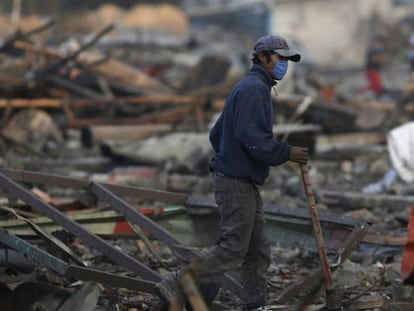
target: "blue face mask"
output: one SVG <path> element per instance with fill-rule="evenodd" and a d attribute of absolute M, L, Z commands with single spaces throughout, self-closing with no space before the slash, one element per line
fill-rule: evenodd
<path fill-rule="evenodd" d="M 277 62 L 273 70 L 273 72 L 276 78 L 276 80 L 282 80 L 286 73 L 288 68 L 288 61 L 286 60 L 281 60 Z"/>

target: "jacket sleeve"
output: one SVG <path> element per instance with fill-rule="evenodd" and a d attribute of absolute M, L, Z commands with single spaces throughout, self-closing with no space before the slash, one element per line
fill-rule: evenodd
<path fill-rule="evenodd" d="M 220 139 L 222 134 L 223 118 L 223 114 L 221 114 L 213 127 L 210 132 L 209 138 L 210 140 L 210 142 L 215 152 L 217 153 L 219 152 L 220 144 Z"/>
<path fill-rule="evenodd" d="M 234 129 L 236 138 L 241 142 L 248 152 L 255 160 L 275 166 L 282 164 L 288 160 L 290 155 L 290 145 L 285 142 L 279 142 L 273 138 L 273 128 L 270 104 L 270 95 L 267 89 L 258 89 L 257 86 L 240 90 L 237 97 L 234 115 Z"/>

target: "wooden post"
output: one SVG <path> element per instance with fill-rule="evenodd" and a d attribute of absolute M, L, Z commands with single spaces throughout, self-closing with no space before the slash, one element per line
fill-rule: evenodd
<path fill-rule="evenodd" d="M 208 309 L 203 299 L 193 278 L 190 272 L 185 272 L 182 276 L 180 280 L 180 284 L 194 311 L 208 311 Z"/>
<path fill-rule="evenodd" d="M 300 164 L 300 168 L 301 170 L 304 187 L 307 198 L 308 205 L 312 221 L 313 228 L 317 244 L 318 244 L 320 260 L 321 260 L 322 269 L 324 273 L 326 285 L 327 290 L 333 290 L 333 283 L 331 271 L 326 251 L 326 248 L 322 234 L 321 227 L 314 197 L 308 174 L 308 167 L 304 164 Z"/>

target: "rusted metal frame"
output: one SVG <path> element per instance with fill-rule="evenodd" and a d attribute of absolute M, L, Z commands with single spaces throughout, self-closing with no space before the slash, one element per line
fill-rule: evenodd
<path fill-rule="evenodd" d="M 56 175 L 23 170 L 10 169 L 0 168 L 0 173 L 7 176 L 15 181 L 29 183 L 48 185 L 65 188 L 79 189 L 88 191 L 90 182 L 86 180 L 75 178 L 65 177 Z M 106 183 L 100 183 L 105 187 L 116 194 L 123 197 L 135 197 L 148 200 L 155 200 L 173 203 L 182 204 L 186 202 L 188 195 L 159 190 L 155 190 L 141 187 L 136 187 Z"/>
<path fill-rule="evenodd" d="M 181 244 L 179 240 L 178 240 L 173 236 L 166 230 L 155 223 L 154 221 L 143 215 L 120 198 L 100 184 L 95 182 L 91 182 L 89 187 L 91 192 L 95 195 L 100 199 L 109 203 L 113 209 L 120 213 L 128 220 L 135 224 L 137 224 L 142 227 L 153 235 L 154 237 L 170 246 L 174 247 L 175 244 Z M 180 249 L 180 254 L 184 258 L 188 258 L 188 253 L 183 253 Z"/>
<path fill-rule="evenodd" d="M 87 190 L 90 184 L 89 182 L 81 179 L 62 177 L 57 175 L 47 174 L 21 170 L 7 169 L 0 169 L 0 172 L 8 176 L 12 179 L 24 182 L 52 185 L 58 187 L 66 187 Z M 186 195 L 163 191 L 127 186 L 123 186 L 112 184 L 98 184 L 102 187 L 108 187 L 104 190 L 109 190 L 121 196 L 138 197 L 145 199 L 148 199 L 178 203 L 185 203 L 187 199 Z M 241 295 L 241 286 L 236 280 L 229 276 L 226 276 L 223 280 L 223 285 L 237 295 Z M 192 252 L 185 249 L 177 250 L 177 253 L 184 254 L 187 260 L 192 256 Z M 173 247 L 175 243 L 178 247 L 181 243 L 167 232 L 170 237 L 167 241 L 171 242 L 170 246 Z M 130 221 L 138 224 L 143 227 L 139 220 L 138 222 L 133 217 Z M 156 237 L 159 238 L 150 229 L 152 228 L 144 228 Z M 140 216 L 144 217 L 133 209 L 132 208 L 133 213 L 137 213 Z M 130 208 L 126 203 L 121 200 L 124 204 Z M 121 210 L 117 211 L 124 214 Z M 111 207 L 115 209 L 115 205 Z M 123 215 L 127 218 L 127 215 Z"/>
<path fill-rule="evenodd" d="M 49 254 L 45 251 L 41 249 L 35 247 L 26 241 L 8 233 L 7 231 L 0 228 L 0 243 L 21 253 L 29 257 L 35 261 L 51 269 L 59 274 L 63 275 L 66 270 L 67 263 Z"/>
<path fill-rule="evenodd" d="M 93 281 L 114 286 L 150 293 L 156 293 L 155 287 L 155 283 L 150 281 L 146 281 L 130 277 L 121 276 L 85 267 L 70 265 L 41 249 L 15 236 L 0 228 L 0 243 L 21 253 L 40 264 L 45 266 L 63 276 L 88 281 Z"/>
<path fill-rule="evenodd" d="M 39 235 L 48 242 L 53 244 L 78 264 L 82 266 L 86 265 L 69 247 L 60 240 L 55 237 L 51 234 L 43 230 L 37 225 L 29 219 L 21 216 L 13 209 L 6 207 L 1 207 L 0 205 L 0 209 L 8 212 L 13 214 L 14 217 L 22 221 L 28 225 L 35 233 Z"/>
<path fill-rule="evenodd" d="M 190 250 L 177 247 L 181 245 L 180 241 L 178 240 L 167 231 L 147 217 L 141 214 L 116 195 L 108 190 L 103 185 L 93 182 L 90 185 L 90 190 L 100 199 L 109 203 L 112 208 L 124 215 L 125 218 L 133 223 L 138 225 L 146 230 L 157 239 L 165 243 L 173 249 L 181 257 L 186 260 L 190 260 L 192 257 L 197 256 L 196 253 Z M 241 285 L 233 278 L 228 275 L 224 275 L 221 280 L 224 286 L 240 297 L 241 295 Z"/>
<path fill-rule="evenodd" d="M 88 245 L 98 250 L 120 265 L 140 275 L 142 278 L 153 281 L 158 281 L 161 279 L 160 275 L 136 259 L 111 246 L 108 242 L 90 232 L 74 221 L 69 218 L 64 214 L 36 197 L 23 187 L 4 175 L 0 173 L 0 187 L 15 195 L 42 214 L 50 218 L 67 230 L 76 236 L 77 236 Z"/>
<path fill-rule="evenodd" d="M 323 282 L 323 272 L 321 268 L 320 268 L 314 272 L 310 275 L 296 282 L 290 286 L 283 290 L 276 300 L 278 303 L 282 304 L 286 303 L 295 296 L 299 293 L 303 293 L 310 288 L 316 287 Z M 342 250 L 339 254 L 340 255 L 336 263 L 331 264 L 332 271 L 334 271 L 349 257 L 352 252 L 359 244 L 367 232 L 368 228 L 368 224 L 360 224 L 357 228 L 356 226 L 349 236 Z"/>

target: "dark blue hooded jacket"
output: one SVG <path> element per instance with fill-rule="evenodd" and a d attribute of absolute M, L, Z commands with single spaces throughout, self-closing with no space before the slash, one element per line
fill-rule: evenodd
<path fill-rule="evenodd" d="M 210 133 L 210 140 L 215 152 L 210 164 L 211 171 L 216 171 L 228 176 L 247 179 L 261 186 L 269 175 L 269 166 L 274 166 L 282 164 L 288 160 L 290 155 L 290 145 L 285 142 L 280 142 L 274 139 L 272 130 L 274 121 L 273 105 L 271 98 L 271 88 L 275 83 L 270 74 L 261 65 L 253 65 L 247 76 L 240 81 L 233 89 L 227 98 L 225 106 L 223 111 Z"/>

